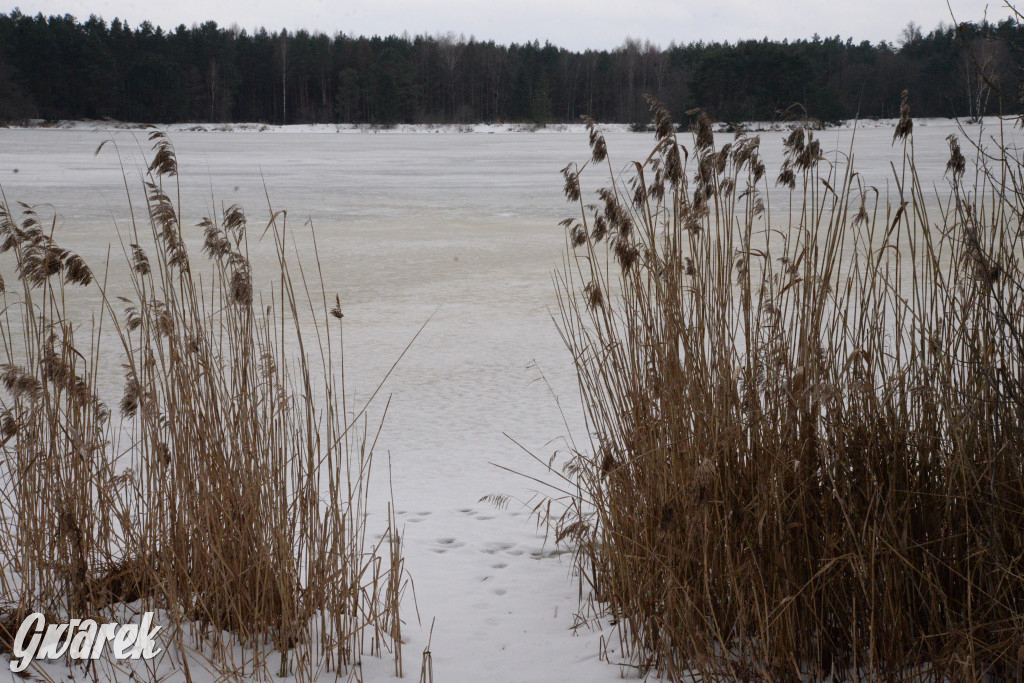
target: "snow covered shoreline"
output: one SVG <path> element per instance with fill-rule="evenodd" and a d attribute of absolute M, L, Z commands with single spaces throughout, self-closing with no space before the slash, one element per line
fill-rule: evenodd
<path fill-rule="evenodd" d="M 425 124 L 398 124 L 390 125 L 342 123 L 336 124 L 296 124 L 284 125 L 257 123 L 209 123 L 199 122 L 164 124 L 152 124 L 103 120 L 51 121 L 40 119 L 31 119 L 23 124 L 10 124 L 11 129 L 56 130 L 139 130 L 152 128 L 168 132 L 296 133 L 335 134 L 446 134 L 584 134 L 586 129 L 583 123 L 567 124 L 563 123 L 543 124 L 521 123 Z M 801 122 L 782 122 L 746 121 L 735 124 L 721 122 L 714 125 L 717 133 L 732 133 L 738 126 L 749 132 L 779 132 L 791 129 Z M 837 125 L 826 126 L 826 130 L 850 130 L 854 128 L 893 128 L 899 119 L 867 119 L 844 121 Z M 608 133 L 646 133 L 646 130 L 634 130 L 630 124 L 616 123 L 603 124 L 599 126 Z M 955 119 L 938 118 L 914 120 L 916 126 L 946 125 Z M 986 117 L 985 124 L 998 123 L 999 117 Z"/>

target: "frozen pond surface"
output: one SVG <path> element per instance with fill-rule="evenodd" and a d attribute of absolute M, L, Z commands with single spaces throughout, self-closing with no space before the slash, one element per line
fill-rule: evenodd
<path fill-rule="evenodd" d="M 571 363 L 551 318 L 556 303 L 551 273 L 559 266 L 565 239 L 557 221 L 573 213 L 562 197 L 561 167 L 590 156 L 582 128 L 532 133 L 480 130 L 473 134 L 398 131 L 338 134 L 331 128 L 296 128 L 261 133 L 174 131 L 171 138 L 179 157 L 184 227 L 193 226 L 216 207 L 239 203 L 250 217 L 250 234 L 259 234 L 268 219 L 267 194 L 275 210 L 287 209 L 290 229 L 301 235 L 314 222 L 328 296 L 339 293 L 345 314 L 347 380 L 358 396 L 367 396 L 426 319 L 433 317 L 382 391 L 393 398 L 377 452 L 391 455 L 395 499 L 405 531 L 407 563 L 415 582 L 422 628 L 409 604 L 406 676 L 414 679 L 432 618 L 434 666 L 438 681 L 518 681 L 619 680 L 619 669 L 597 661 L 599 632 L 573 631 L 577 589 L 568 559 L 555 556 L 517 502 L 502 511 L 477 501 L 484 495 L 503 492 L 526 500 L 535 486 L 490 464 L 537 474 L 538 468 L 505 434 L 546 459 L 563 444 L 563 420 L 537 368 L 545 373 L 581 446 L 584 440 Z M 136 206 L 140 206 L 140 149 L 150 149 L 143 132 L 0 128 L 0 185 L 9 201 L 51 205 L 57 216 L 57 242 L 81 253 L 98 270 L 113 242 L 115 261 L 121 258 L 114 225 L 128 226 L 128 209 L 119 158 L 111 145 L 94 157 L 99 142 L 114 135 Z M 891 146 L 892 127 L 869 123 L 856 132 L 856 164 L 868 182 L 884 191 L 899 151 Z M 916 157 L 925 187 L 943 186 L 947 135 L 958 130 L 952 121 L 930 120 L 915 122 Z M 653 138 L 620 130 L 607 133 L 609 150 L 616 165 L 648 156 Z M 770 178 L 777 174 L 784 132 L 760 133 Z M 824 151 L 849 150 L 851 130 L 820 132 Z M 584 191 L 597 189 L 605 178 L 597 174 L 584 178 Z M 376 484 L 387 486 L 380 457 Z M 386 661 L 374 674 L 389 676 Z"/>

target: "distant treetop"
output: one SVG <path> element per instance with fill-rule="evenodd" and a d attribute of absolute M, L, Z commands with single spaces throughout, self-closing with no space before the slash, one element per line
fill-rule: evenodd
<path fill-rule="evenodd" d="M 128 121 L 171 123 L 187 121 L 293 123 L 326 122 L 380 123 L 577 122 L 582 114 L 604 122 L 640 123 L 649 117 L 643 95 L 650 94 L 678 113 L 700 105 L 713 119 L 729 121 L 777 120 L 798 104 L 809 116 L 826 122 L 859 117 L 896 117 L 902 91 L 908 91 L 915 116 L 969 116 L 1019 112 L 1021 59 L 1024 31 L 1016 20 L 941 25 L 927 34 L 913 21 L 904 27 L 897 45 L 814 35 L 811 40 L 673 44 L 666 49 L 631 39 L 615 50 L 573 52 L 539 41 L 505 46 L 455 35 L 358 37 L 315 33 L 222 28 L 212 21 L 167 32 L 147 21 L 134 28 L 116 18 L 109 24 L 94 14 L 82 23 L 72 16 L 26 16 L 17 9 L 0 16 L 0 121 L 34 118 L 56 119 L 109 118 Z"/>

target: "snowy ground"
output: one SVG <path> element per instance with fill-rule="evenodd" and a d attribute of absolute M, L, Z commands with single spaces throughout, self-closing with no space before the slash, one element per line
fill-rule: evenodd
<path fill-rule="evenodd" d="M 511 439 L 515 439 L 545 460 L 565 445 L 567 430 L 553 397 L 558 396 L 571 432 L 586 446 L 571 364 L 550 317 L 556 301 L 550 274 L 559 266 L 565 238 L 557 222 L 571 212 L 562 199 L 559 168 L 590 156 L 582 126 L 549 126 L 527 135 L 517 126 L 420 127 L 286 126 L 196 124 L 168 126 L 180 160 L 185 226 L 194 225 L 213 208 L 239 202 L 256 225 L 266 224 L 268 194 L 275 209 L 286 208 L 298 235 L 309 218 L 315 226 L 328 295 L 339 292 L 345 314 L 349 386 L 365 397 L 427 318 L 431 319 L 384 389 L 392 399 L 378 452 L 377 485 L 386 490 L 385 458 L 390 454 L 395 502 L 405 533 L 407 566 L 415 583 L 419 621 L 411 601 L 407 604 L 406 677 L 418 679 L 421 654 L 432 625 L 435 681 L 614 681 L 621 669 L 598 661 L 599 644 L 612 630 L 575 629 L 578 589 L 569 558 L 558 554 L 519 502 L 501 510 L 479 499 L 493 493 L 528 500 L 538 486 L 495 465 L 536 475 L 543 472 Z M 149 149 L 142 130 L 79 121 L 46 127 L 0 129 L 0 186 L 10 201 L 54 205 L 58 242 L 82 253 L 91 264 L 101 263 L 128 219 L 121 170 L 111 145 L 94 157 L 99 142 L 113 136 L 132 187 L 138 188 L 140 149 Z M 895 154 L 890 121 L 858 123 L 854 153 L 866 180 L 886 192 Z M 955 121 L 915 121 L 916 148 L 925 186 L 942 187 L 947 135 L 958 131 Z M 647 156 L 653 139 L 608 126 L 608 146 L 615 165 Z M 777 171 L 784 131 L 760 132 L 770 175 Z M 852 126 L 820 132 L 824 150 L 849 151 Z M 366 680 L 392 677 L 390 662 L 366 663 Z M 596 173 L 584 178 L 584 191 L 595 190 L 604 179 Z M 113 383 L 120 374 L 115 356 L 106 370 Z"/>

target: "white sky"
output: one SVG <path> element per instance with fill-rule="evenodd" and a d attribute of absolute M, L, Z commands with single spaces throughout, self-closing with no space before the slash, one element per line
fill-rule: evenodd
<path fill-rule="evenodd" d="M 0 9 L 8 13 L 16 5 L 26 14 L 71 14 L 82 20 L 95 13 L 109 22 L 117 16 L 135 26 L 146 19 L 166 29 L 211 20 L 225 27 L 235 24 L 250 31 L 262 25 L 271 30 L 303 28 L 332 35 L 340 31 L 349 35 L 432 34 L 451 32 L 503 44 L 540 40 L 575 50 L 615 48 L 629 36 L 665 47 L 671 42 L 714 41 L 767 38 L 771 39 L 839 36 L 846 39 L 895 42 L 906 23 L 913 20 L 927 32 L 942 22 L 951 23 L 950 9 L 944 0 L 837 0 L 812 2 L 767 0 L 463 0 L 288 0 L 239 0 L 212 2 L 205 0 L 175 0 L 167 3 L 136 0 L 21 0 Z M 978 21 L 988 12 L 989 19 L 998 20 L 1010 14 L 1005 5 L 974 0 L 950 0 L 957 21 Z"/>

